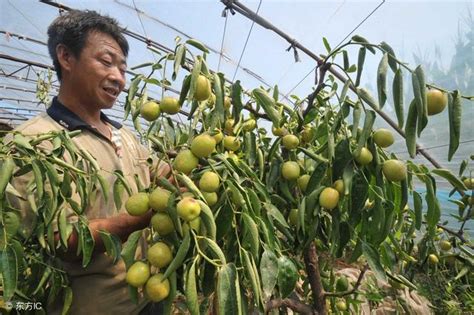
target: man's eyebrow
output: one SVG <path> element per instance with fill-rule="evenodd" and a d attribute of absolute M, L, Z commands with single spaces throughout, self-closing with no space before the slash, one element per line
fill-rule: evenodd
<path fill-rule="evenodd" d="M 127 65 L 126 59 L 121 57 L 116 53 L 108 49 L 105 49 L 105 53 L 109 55 L 113 58 L 115 58 L 119 59 L 120 63 L 126 65 Z"/>

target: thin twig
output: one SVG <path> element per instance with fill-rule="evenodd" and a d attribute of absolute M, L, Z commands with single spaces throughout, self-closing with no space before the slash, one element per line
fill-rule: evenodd
<path fill-rule="evenodd" d="M 268 301 L 265 306 L 265 313 L 268 313 L 270 310 L 284 306 L 285 307 L 289 308 L 295 312 L 302 314 L 312 315 L 319 314 L 309 305 L 305 304 L 298 300 L 287 298 L 285 299 L 276 299 Z"/>
<path fill-rule="evenodd" d="M 313 92 L 307 97 L 308 101 L 308 103 L 307 107 L 303 113 L 302 116 L 303 118 L 308 115 L 308 114 L 313 107 L 314 100 L 321 90 L 326 86 L 324 82 L 325 77 L 326 73 L 331 67 L 331 63 L 323 63 L 319 68 L 319 83 L 316 88 L 314 92 Z M 302 125 L 302 120 L 300 123 L 299 130 L 301 129 Z"/>

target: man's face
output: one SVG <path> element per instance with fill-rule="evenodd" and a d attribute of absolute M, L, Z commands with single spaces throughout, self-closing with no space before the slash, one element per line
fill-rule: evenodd
<path fill-rule="evenodd" d="M 81 104 L 84 104 L 90 108 L 104 109 L 111 108 L 125 85 L 125 81 L 126 59 L 119 45 L 110 35 L 96 31 L 92 31 L 88 36 L 84 47 L 79 57 L 74 62 L 71 68 L 70 77 L 74 86 L 78 88 L 76 95 L 79 99 Z"/>

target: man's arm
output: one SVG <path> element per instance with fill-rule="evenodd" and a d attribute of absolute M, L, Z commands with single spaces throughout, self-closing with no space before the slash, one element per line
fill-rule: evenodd
<path fill-rule="evenodd" d="M 147 227 L 153 214 L 151 210 L 144 215 L 136 217 L 124 213 L 113 217 L 102 219 L 94 219 L 89 221 L 89 228 L 95 243 L 94 249 L 94 253 L 101 253 L 105 251 L 105 246 L 99 233 L 100 229 L 106 231 L 119 237 L 122 242 L 125 242 L 130 234 L 136 231 Z M 82 260 L 81 256 L 76 255 L 79 242 L 79 237 L 75 228 L 68 239 L 68 247 L 67 252 L 58 253 L 63 260 L 71 262 Z M 61 240 L 58 232 L 55 232 L 55 241 L 58 242 Z"/>

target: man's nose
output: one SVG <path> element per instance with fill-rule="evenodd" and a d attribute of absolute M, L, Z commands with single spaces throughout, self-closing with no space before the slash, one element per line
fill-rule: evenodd
<path fill-rule="evenodd" d="M 114 67 L 111 76 L 111 81 L 119 87 L 122 91 L 125 86 L 125 81 L 126 81 L 125 77 L 125 73 L 118 67 Z"/>

